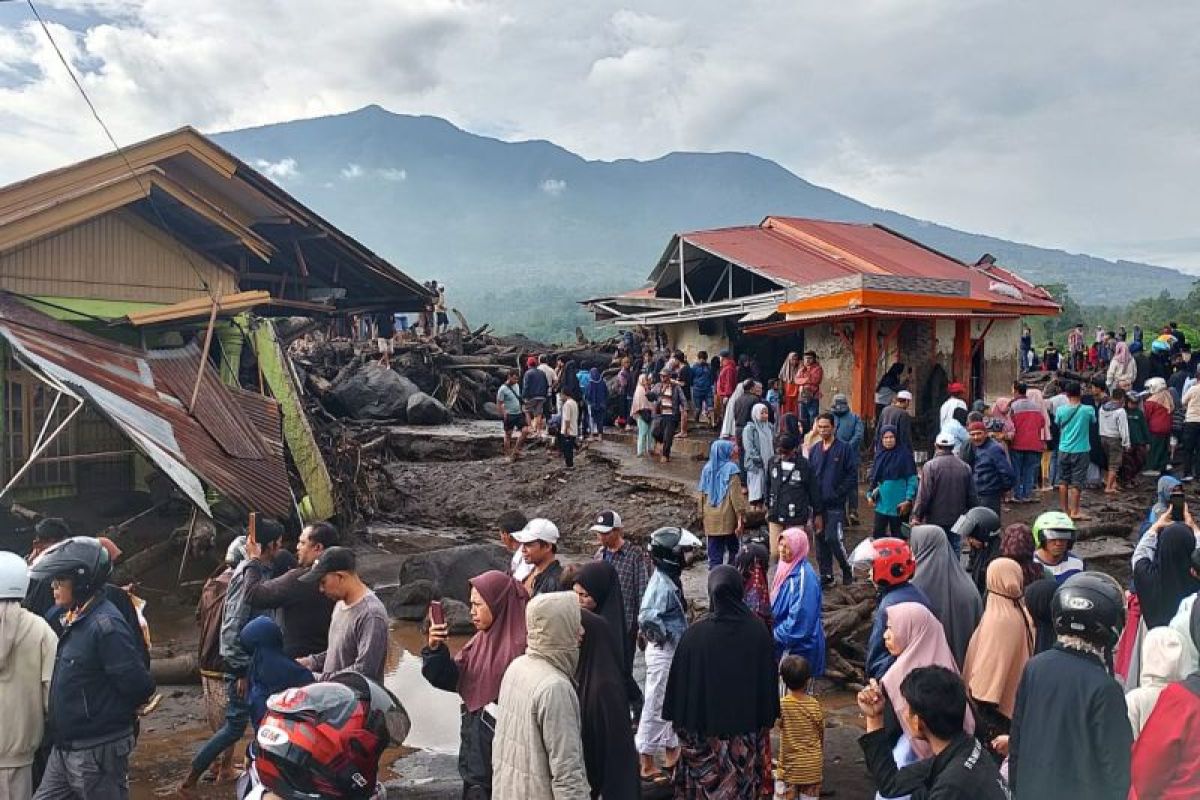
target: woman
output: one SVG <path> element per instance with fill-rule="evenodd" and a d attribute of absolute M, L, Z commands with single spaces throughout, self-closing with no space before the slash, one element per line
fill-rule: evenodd
<path fill-rule="evenodd" d="M 1002 534 L 1000 549 L 1000 555 L 1016 562 L 1021 568 L 1023 580 L 1022 591 L 1035 581 L 1047 577 L 1049 573 L 1034 559 L 1034 549 L 1033 539 L 1030 527 L 1023 523 L 1015 523 L 1006 527 Z"/>
<path fill-rule="evenodd" d="M 962 665 L 973 633 L 982 614 L 982 601 L 977 588 L 951 549 L 944 531 L 936 525 L 919 525 L 912 528 L 910 544 L 916 564 L 916 572 L 911 582 L 925 593 L 944 629 L 945 636 L 956 665 Z"/>
<path fill-rule="evenodd" d="M 606 423 L 607 410 L 609 399 L 609 392 L 607 384 L 598 368 L 590 368 L 589 379 L 585 398 L 587 402 L 592 429 L 596 434 L 598 440 L 602 438 L 604 427 Z"/>
<path fill-rule="evenodd" d="M 906 383 L 901 378 L 906 367 L 900 361 L 892 364 L 878 383 L 875 392 L 875 400 L 876 408 L 875 419 L 879 418 L 884 408 L 892 405 L 897 393 L 903 389 Z"/>
<path fill-rule="evenodd" d="M 698 486 L 700 493 L 700 509 L 705 529 L 709 567 L 713 569 L 726 561 L 734 563 L 738 550 L 738 538 L 744 529 L 744 521 L 748 506 L 742 487 L 738 466 L 732 459 L 734 451 L 733 443 L 724 439 L 713 441 L 710 447 L 710 457 L 702 471 Z"/>
<path fill-rule="evenodd" d="M 625 685 L 631 701 L 639 694 L 632 676 L 633 644 L 627 637 L 632 624 L 625 620 L 623 598 L 617 570 L 609 561 L 591 561 L 580 567 L 576 573 L 573 588 L 581 607 L 602 617 L 609 626 L 616 641 L 618 660 L 622 667 Z"/>
<path fill-rule="evenodd" d="M 917 472 L 913 454 L 908 445 L 899 443 L 896 426 L 886 425 L 881 428 L 880 440 L 882 447 L 873 461 L 868 479 L 869 486 L 866 498 L 875 510 L 875 518 L 872 539 L 886 536 L 901 537 L 901 527 L 911 510 L 918 488 Z"/>
<path fill-rule="evenodd" d="M 670 371 L 664 368 L 660 374 L 660 382 L 647 396 L 654 403 L 653 427 L 653 436 L 662 441 L 661 459 L 662 463 L 669 463 L 674 440 L 679 429 L 681 418 L 686 412 L 686 402 L 680 385 L 674 380 Z"/>
<path fill-rule="evenodd" d="M 1137 367 L 1128 345 L 1123 341 L 1118 341 L 1116 346 L 1112 360 L 1108 366 L 1106 383 L 1110 393 L 1116 388 L 1123 386 L 1127 388 L 1132 386 L 1137 377 Z"/>
<path fill-rule="evenodd" d="M 462 703 L 458 767 L 464 786 L 464 800 L 484 800 L 492 795 L 492 744 L 496 721 L 486 707 L 498 701 L 501 681 L 509 665 L 526 650 L 526 606 L 530 598 L 521 583 L 499 571 L 492 570 L 470 579 L 470 616 L 477 633 L 452 657 L 446 643 L 449 633 L 446 623 L 430 625 L 426 647 L 422 649 L 422 676 L 436 688 L 461 695 Z"/>
<path fill-rule="evenodd" d="M 651 422 L 654 408 L 647 395 L 651 387 L 650 377 L 644 373 L 639 375 L 631 404 L 630 413 L 637 425 L 637 435 L 636 454 L 639 458 L 652 456 L 654 442 L 652 436 Z"/>
<path fill-rule="evenodd" d="M 1150 396 L 1145 399 L 1143 406 L 1150 435 L 1150 446 L 1147 467 L 1150 471 L 1161 472 L 1168 463 L 1170 441 L 1172 426 L 1172 416 L 1175 410 L 1175 401 L 1165 379 L 1158 377 L 1153 377 L 1146 381 L 1145 387 Z"/>
<path fill-rule="evenodd" d="M 801 358 L 799 352 L 789 352 L 780 369 L 778 375 L 780 390 L 782 394 L 781 414 L 799 414 L 800 385 L 795 381 L 801 366 Z"/>
<path fill-rule="evenodd" d="M 964 447 L 969 441 L 969 435 L 966 428 L 968 412 L 965 408 L 955 407 L 939 433 L 947 433 L 953 440 L 952 453 L 957 457 L 961 457 Z"/>
<path fill-rule="evenodd" d="M 1126 693 L 1126 702 L 1129 719 L 1136 741 L 1154 709 L 1159 697 L 1168 684 L 1182 680 L 1187 677 L 1191 666 L 1185 637 L 1171 627 L 1160 627 L 1149 630 L 1142 642 L 1140 686 Z"/>
<path fill-rule="evenodd" d="M 1173 522 L 1169 511 L 1163 514 L 1147 531 L 1137 545 L 1133 557 L 1133 587 L 1139 601 L 1142 618 L 1149 629 L 1169 624 L 1179 607 L 1180 601 L 1200 590 L 1200 583 L 1190 572 L 1191 556 L 1196 547 L 1196 537 L 1185 505 L 1185 516 L 1189 522 Z"/>
<path fill-rule="evenodd" d="M 767 548 L 760 544 L 751 543 L 743 546 L 737 557 L 736 566 L 743 580 L 745 589 L 744 598 L 747 605 L 764 623 L 771 630 L 774 626 L 774 619 L 772 609 L 772 598 L 767 578 L 769 555 Z"/>
<path fill-rule="evenodd" d="M 688 629 L 681 640 L 670 670 L 662 717 L 673 722 L 681 744 L 681 757 L 675 772 L 676 797 L 730 800 L 757 800 L 772 787 L 770 732 L 778 717 L 780 706 L 771 634 L 743 602 L 744 586 L 736 569 L 725 564 L 710 571 L 708 583 L 711 614 Z"/>
<path fill-rule="evenodd" d="M 1018 685 L 1026 663 L 1033 655 L 1035 634 L 1033 621 L 1024 605 L 1024 578 L 1021 566 L 1012 559 L 1002 557 L 993 560 L 987 570 L 987 603 L 978 628 L 970 640 L 963 671 L 964 681 L 979 713 L 980 741 L 990 744 L 996 736 L 1009 735 Z"/>
<path fill-rule="evenodd" d="M 1052 613 L 1052 600 L 1058 585 L 1053 578 L 1044 578 L 1035 581 L 1027 587 L 1024 593 L 1026 608 L 1035 626 L 1034 647 L 1035 655 L 1050 649 L 1056 642 Z"/>
<path fill-rule="evenodd" d="M 627 698 L 620 657 L 621 647 L 605 618 L 584 608 L 580 611 L 583 634 L 575 677 L 580 702 L 581 734 L 585 767 L 592 798 L 639 798 L 640 789 L 633 735 L 629 722 Z"/>
<path fill-rule="evenodd" d="M 1015 435 L 1015 427 L 1010 416 L 1011 398 L 1001 397 L 995 400 L 985 415 L 984 421 L 992 438 L 1002 444 L 1007 449 Z"/>
<path fill-rule="evenodd" d="M 252 724 L 256 731 L 266 711 L 266 702 L 271 695 L 292 688 L 305 686 L 313 682 L 313 674 L 283 653 L 283 634 L 277 623 L 271 617 L 259 616 L 247 623 L 239 635 L 242 646 L 252 656 L 247 675 L 248 692 L 247 696 Z"/>
<path fill-rule="evenodd" d="M 895 751 L 899 768 L 915 761 L 930 758 L 933 754 L 927 741 L 917 738 L 909 725 L 910 720 L 909 707 L 900 690 L 901 683 L 910 672 L 918 667 L 940 666 L 959 674 L 959 669 L 947 644 L 942 628 L 931 612 L 919 603 L 900 603 L 889 607 L 884 640 L 886 648 L 896 659 L 884 674 L 880 682 L 892 713 L 885 713 L 888 727 L 893 727 L 893 721 L 900 726 L 903 736 Z M 974 733 L 974 717 L 968 709 L 964 722 L 964 733 Z"/>
<path fill-rule="evenodd" d="M 751 505 L 760 505 L 765 501 L 767 464 L 774 454 L 774 432 L 769 420 L 769 414 L 767 406 L 761 402 L 752 406 L 750 423 L 744 428 L 742 440 L 749 501 Z"/>
<path fill-rule="evenodd" d="M 734 414 L 734 408 L 739 398 L 746 393 L 743 381 L 739 381 L 730 396 L 724 403 L 724 409 L 722 418 L 721 437 L 723 438 L 732 439 L 736 438 L 737 423 Z"/>
<path fill-rule="evenodd" d="M 792 527 L 782 532 L 779 544 L 779 561 L 771 589 L 772 610 L 776 660 L 786 655 L 799 655 L 807 659 L 814 677 L 824 675 L 826 644 L 822 621 L 822 591 L 819 579 L 808 559 L 809 541 L 806 532 L 800 528 Z"/>

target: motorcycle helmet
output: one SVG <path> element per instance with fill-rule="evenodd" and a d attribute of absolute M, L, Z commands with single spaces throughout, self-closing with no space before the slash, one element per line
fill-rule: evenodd
<path fill-rule="evenodd" d="M 1055 592 L 1051 604 L 1051 615 L 1056 634 L 1076 636 L 1103 647 L 1111 648 L 1118 640 L 1125 622 L 1125 610 L 1124 595 L 1120 585 L 1109 575 L 1093 571 L 1086 571 L 1069 577 Z"/>
<path fill-rule="evenodd" d="M 685 532 L 682 528 L 671 526 L 658 528 L 651 534 L 649 548 L 652 560 L 657 565 L 663 565 L 670 570 L 681 571 L 684 565 L 684 553 L 683 536 Z"/>
<path fill-rule="evenodd" d="M 24 600 L 27 593 L 29 582 L 29 571 L 24 559 L 14 553 L 6 551 L 0 551 L 0 600 Z"/>
<path fill-rule="evenodd" d="M 60 578 L 71 578 L 75 598 L 78 603 L 95 594 L 104 586 L 112 572 L 112 565 L 108 552 L 95 537 L 76 536 L 64 540 L 52 546 L 43 553 L 29 569 L 30 579 L 49 580 Z"/>
<path fill-rule="evenodd" d="M 964 538 L 969 537 L 985 543 L 999 532 L 1000 526 L 1000 518 L 994 510 L 985 506 L 978 506 L 968 510 L 960 516 L 951 528 L 952 532 Z"/>
<path fill-rule="evenodd" d="M 1075 522 L 1065 513 L 1058 511 L 1049 511 L 1043 513 L 1036 518 L 1032 527 L 1032 534 L 1036 548 L 1043 548 L 1046 540 L 1055 539 L 1070 539 L 1069 548 L 1075 545 L 1077 531 Z"/>
<path fill-rule="evenodd" d="M 878 539 L 873 542 L 875 556 L 871 563 L 872 579 L 878 587 L 898 586 L 910 581 L 915 574 L 916 563 L 908 543 L 901 539 L 891 537 Z"/>

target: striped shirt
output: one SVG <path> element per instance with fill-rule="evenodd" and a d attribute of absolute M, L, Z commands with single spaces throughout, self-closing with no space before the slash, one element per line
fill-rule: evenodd
<path fill-rule="evenodd" d="M 789 785 L 808 785 L 821 783 L 823 775 L 824 714 L 819 701 L 808 694 L 798 698 L 788 691 L 781 700 L 779 778 Z"/>

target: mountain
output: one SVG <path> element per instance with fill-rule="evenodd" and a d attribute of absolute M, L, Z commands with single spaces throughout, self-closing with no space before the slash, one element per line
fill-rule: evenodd
<path fill-rule="evenodd" d="M 469 133 L 440 118 L 394 114 L 374 105 L 355 112 L 217 134 L 216 141 L 272 177 L 313 208 L 415 277 L 447 283 L 449 300 L 475 325 L 488 320 L 497 328 L 544 336 L 561 335 L 590 320 L 575 303 L 578 299 L 632 288 L 643 282 L 675 231 L 755 223 L 770 214 L 883 224 L 971 263 L 987 251 L 1035 283 L 1065 283 L 1077 303 L 1114 305 L 1157 293 L 1187 294 L 1194 279 L 1173 269 L 1132 262 L 1117 262 L 960 231 L 871 206 L 806 181 L 771 161 L 745 153 L 673 153 L 651 161 L 589 161 L 547 141 L 505 142 Z M 1119 280 L 1095 281 L 1097 274 L 1119 276 Z"/>

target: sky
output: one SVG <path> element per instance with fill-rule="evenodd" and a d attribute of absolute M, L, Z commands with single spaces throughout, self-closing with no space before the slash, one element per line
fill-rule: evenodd
<path fill-rule="evenodd" d="M 591 159 L 654 158 L 674 150 L 751 152 L 775 160 L 802 177 L 871 204 L 970 231 L 1096 255 L 1161 263 L 1200 274 L 1200 239 L 1193 186 L 1200 184 L 1200 36 L 1200 2 L 1167 0 L 1151 3 L 1009 0 L 741 0 L 645 0 L 641 2 L 453 0 L 202 0 L 35 0 L 101 114 L 122 144 L 186 124 L 213 131 L 344 112 L 375 102 L 397 113 L 439 115 L 472 132 L 508 140 L 547 139 Z M 107 150 L 107 142 L 23 2 L 0 2 L 0 184 Z"/>

